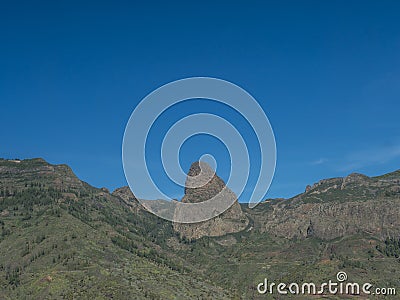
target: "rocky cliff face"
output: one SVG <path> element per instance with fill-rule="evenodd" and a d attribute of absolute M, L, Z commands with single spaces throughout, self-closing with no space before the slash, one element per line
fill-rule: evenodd
<path fill-rule="evenodd" d="M 261 231 L 265 231 L 288 238 L 304 238 L 312 236 L 327 240 L 359 233 L 366 233 L 383 238 L 390 236 L 400 237 L 400 173 L 399 171 L 382 176 L 372 178 L 359 174 L 352 174 L 344 178 L 337 178 L 322 180 L 306 189 L 306 192 L 291 199 L 265 203 L 260 205 L 256 210 L 247 212 L 259 227 Z"/>
<path fill-rule="evenodd" d="M 215 217 L 207 221 L 191 224 L 174 223 L 174 229 L 183 237 L 190 239 L 197 239 L 203 236 L 221 236 L 230 233 L 238 232 L 244 230 L 248 224 L 248 220 L 245 214 L 243 213 L 236 196 L 225 184 L 222 179 L 218 177 L 208 164 L 201 162 L 196 162 L 191 165 L 186 182 L 185 193 L 181 203 L 200 203 L 208 200 L 217 195 L 222 195 L 223 202 L 229 203 L 233 203 L 227 211 L 221 213 L 219 206 L 214 207 L 214 213 Z M 176 215 L 179 214 L 179 206 L 177 206 Z"/>

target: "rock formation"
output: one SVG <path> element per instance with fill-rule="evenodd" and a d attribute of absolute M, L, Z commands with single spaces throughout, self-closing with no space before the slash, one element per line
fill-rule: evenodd
<path fill-rule="evenodd" d="M 191 165 L 186 182 L 185 193 L 181 203 L 202 203 L 214 197 L 218 200 L 212 206 L 214 218 L 201 222 L 189 224 L 179 223 L 174 223 L 174 229 L 183 237 L 190 239 L 197 239 L 203 236 L 221 236 L 230 233 L 238 232 L 244 230 L 248 224 L 248 219 L 242 210 L 240 205 L 237 200 L 237 196 L 228 188 L 220 177 L 218 177 L 208 164 L 203 162 L 196 162 Z M 182 213 L 178 204 L 175 214 L 176 218 Z M 223 205 L 231 206 L 226 211 L 222 212 Z M 200 213 L 193 210 L 193 214 Z"/>
<path fill-rule="evenodd" d="M 370 177 L 360 174 L 353 173 L 346 177 L 321 180 L 310 188 L 307 188 L 305 193 L 286 200 L 260 204 L 255 210 L 246 211 L 259 227 L 261 231 L 288 238 L 304 238 L 312 236 L 327 240 L 354 234 L 368 233 L 381 238 L 400 236 L 400 171 L 377 177 Z"/>

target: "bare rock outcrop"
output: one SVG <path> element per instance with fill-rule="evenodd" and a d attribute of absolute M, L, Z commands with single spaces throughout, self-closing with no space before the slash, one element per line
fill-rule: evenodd
<path fill-rule="evenodd" d="M 346 177 L 321 180 L 310 188 L 306 188 L 306 192 L 290 199 L 274 203 L 263 203 L 259 209 L 264 214 L 257 214 L 251 210 L 247 211 L 261 230 L 272 234 L 289 238 L 306 238 L 311 236 L 327 240 L 354 234 L 370 234 L 382 238 L 400 236 L 400 171 L 377 177 L 369 177 L 361 174 L 353 173 Z"/>
<path fill-rule="evenodd" d="M 248 226 L 248 219 L 242 210 L 236 196 L 225 184 L 221 178 L 216 175 L 209 165 L 203 162 L 196 162 L 191 165 L 186 182 L 185 193 L 181 203 L 202 203 L 214 197 L 219 197 L 222 202 L 232 204 L 227 210 L 221 213 L 221 206 L 217 204 L 213 207 L 215 216 L 211 219 L 206 221 L 191 224 L 179 223 L 174 223 L 174 229 L 183 237 L 190 239 L 197 239 L 204 236 L 222 236 L 226 234 L 242 231 Z M 178 204 L 175 214 L 177 218 L 181 212 Z M 194 210 L 193 213 L 200 213 Z"/>
<path fill-rule="evenodd" d="M 130 189 L 129 186 L 123 186 L 125 187 L 118 188 L 112 192 L 112 196 L 116 197 L 120 199 L 132 210 L 137 212 L 137 211 L 141 209 L 141 205 L 135 196 Z"/>

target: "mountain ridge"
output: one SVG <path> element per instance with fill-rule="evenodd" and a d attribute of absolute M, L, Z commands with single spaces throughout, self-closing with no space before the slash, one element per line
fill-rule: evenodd
<path fill-rule="evenodd" d="M 318 282 L 333 279 L 338 270 L 346 271 L 352 279 L 384 286 L 400 286 L 400 242 L 399 179 L 397 171 L 375 177 L 351 176 L 346 179 L 323 180 L 313 189 L 289 199 L 268 199 L 251 210 L 244 204 L 238 204 L 248 220 L 248 225 L 243 230 L 211 236 L 206 234 L 196 238 L 180 234 L 171 222 L 156 217 L 141 206 L 128 187 L 119 188 L 111 193 L 106 189 L 93 187 L 77 178 L 70 168 L 55 166 L 39 160 L 15 162 L 0 160 L 0 299 L 52 299 L 89 298 L 108 299 L 112 297 L 120 299 L 186 299 L 190 298 L 225 299 L 257 299 L 256 286 L 268 273 L 268 278 L 290 282 L 306 279 Z"/>

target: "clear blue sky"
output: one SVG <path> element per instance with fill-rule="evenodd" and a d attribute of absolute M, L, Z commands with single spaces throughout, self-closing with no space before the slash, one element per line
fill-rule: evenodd
<path fill-rule="evenodd" d="M 3 1 L 0 7 L 0 90 L 1 112 L 0 157 L 13 158 L 43 157 L 50 163 L 68 163 L 80 178 L 98 187 L 103 186 L 113 189 L 126 184 L 121 163 L 121 145 L 125 125 L 135 105 L 152 90 L 170 81 L 192 76 L 208 76 L 221 78 L 240 85 L 252 94 L 264 108 L 275 131 L 278 158 L 276 173 L 269 197 L 288 197 L 303 191 L 305 186 L 326 177 L 342 176 L 355 172 L 377 175 L 400 168 L 400 1 L 255 1 L 251 4 L 232 1 L 165 1 L 136 4 L 131 1 Z"/>

